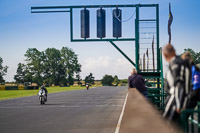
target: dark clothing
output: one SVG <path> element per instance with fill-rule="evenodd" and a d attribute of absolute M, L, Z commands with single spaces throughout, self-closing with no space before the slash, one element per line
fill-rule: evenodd
<path fill-rule="evenodd" d="M 191 69 L 192 71 L 192 84 L 193 86 L 191 90 L 189 95 L 188 96 L 189 101 L 187 107 L 188 108 L 192 109 L 196 107 L 194 106 L 196 106 L 198 101 L 200 101 L 200 72 L 199 68 L 194 65 L 193 65 Z"/>
<path fill-rule="evenodd" d="M 147 88 L 145 87 L 145 83 L 143 77 L 142 76 L 137 74 L 134 74 L 130 76 L 129 75 L 128 82 L 130 88 L 135 88 L 144 95 L 147 96 Z"/>
<path fill-rule="evenodd" d="M 190 83 L 187 84 L 188 92 L 185 93 L 188 94 L 190 91 L 191 90 L 191 78 L 192 78 L 192 71 L 191 71 L 191 67 L 193 66 L 191 65 L 190 61 L 188 59 L 186 59 L 182 61 L 183 61 L 187 72 L 187 75 L 186 75 L 187 77 L 186 77 L 187 79 L 186 80 Z M 189 75 L 188 77 L 187 75 Z M 188 79 L 188 78 L 190 78 Z M 188 74 L 189 73 L 189 74 Z"/>
<path fill-rule="evenodd" d="M 47 96 L 48 92 L 46 88 L 45 87 L 41 87 L 41 90 L 42 88 L 45 92 L 46 99 L 44 100 L 47 101 Z"/>
<path fill-rule="evenodd" d="M 187 108 L 192 109 L 194 109 L 196 106 L 198 101 L 200 101 L 200 88 L 198 89 L 192 90 L 188 96 L 189 101 L 187 107 Z"/>
<path fill-rule="evenodd" d="M 40 88 L 44 90 L 47 95 L 48 93 L 48 92 L 46 88 L 44 87 L 45 88 Z"/>
<path fill-rule="evenodd" d="M 187 96 L 190 90 L 190 70 L 183 60 L 180 57 L 176 56 L 170 61 L 169 65 L 169 69 L 166 76 L 167 81 L 165 85 L 165 90 L 167 91 L 168 95 L 166 99 L 165 110 L 163 116 L 169 120 L 173 120 L 176 121 L 179 116 L 179 113 L 176 112 L 176 110 L 181 110 L 186 108 L 186 105 L 188 101 Z"/>

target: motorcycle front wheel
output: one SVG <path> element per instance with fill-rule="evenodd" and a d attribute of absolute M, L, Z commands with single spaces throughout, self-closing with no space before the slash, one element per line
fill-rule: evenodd
<path fill-rule="evenodd" d="M 41 105 L 44 104 L 44 97 L 40 97 L 40 103 Z"/>

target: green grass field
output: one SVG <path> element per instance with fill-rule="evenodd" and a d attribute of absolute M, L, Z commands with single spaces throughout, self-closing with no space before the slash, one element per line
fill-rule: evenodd
<path fill-rule="evenodd" d="M 21 97 L 30 96 L 37 95 L 39 91 L 40 90 L 0 90 L 0 100 L 4 100 L 9 99 Z M 77 90 L 81 89 L 85 89 L 85 87 L 47 87 L 48 93 L 53 93 L 66 91 Z"/>

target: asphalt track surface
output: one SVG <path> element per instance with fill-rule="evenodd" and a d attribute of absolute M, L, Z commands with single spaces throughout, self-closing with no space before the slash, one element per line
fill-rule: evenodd
<path fill-rule="evenodd" d="M 27 97 L 8 100 L 0 101 L 0 133 L 114 133 L 116 128 L 119 117 L 122 110 L 123 105 L 126 95 L 127 91 L 127 87 L 99 87 L 95 88 L 91 88 L 90 90 L 77 90 L 65 92 L 56 93 L 48 95 L 48 102 L 44 105 L 40 105 L 38 97 L 36 96 Z"/>

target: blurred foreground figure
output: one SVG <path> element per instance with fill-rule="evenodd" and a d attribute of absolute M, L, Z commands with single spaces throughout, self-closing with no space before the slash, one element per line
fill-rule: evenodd
<path fill-rule="evenodd" d="M 190 53 L 191 52 L 187 52 L 183 53 L 181 57 L 186 63 L 190 67 L 191 75 L 190 80 L 191 78 L 192 84 L 190 91 L 188 95 L 188 101 L 187 108 L 192 109 L 194 109 L 197 104 L 198 101 L 200 101 L 200 72 L 199 68 L 195 65 L 193 61 L 192 56 Z"/>
<path fill-rule="evenodd" d="M 168 95 L 166 99 L 165 110 L 163 114 L 163 117 L 171 121 L 177 121 L 180 115 L 181 110 L 182 110 L 186 108 L 187 100 L 187 94 L 189 93 L 190 81 L 190 72 L 188 68 L 182 59 L 176 55 L 176 52 L 174 48 L 171 44 L 168 44 L 163 47 L 163 54 L 165 59 L 169 64 L 169 70 L 167 71 L 165 89 L 167 91 Z"/>

